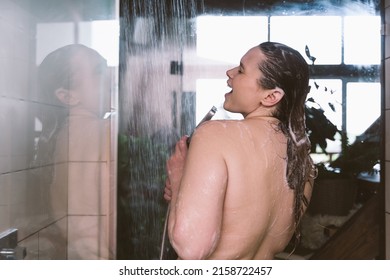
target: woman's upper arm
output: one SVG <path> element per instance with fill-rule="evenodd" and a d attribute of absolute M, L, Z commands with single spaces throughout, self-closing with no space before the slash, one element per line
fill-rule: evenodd
<path fill-rule="evenodd" d="M 220 234 L 222 222 L 224 201 L 227 184 L 227 177 L 228 173 L 224 157 L 222 151 L 223 144 L 220 140 L 222 136 L 219 128 L 220 124 L 205 124 L 196 131 L 193 135 L 187 157 L 184 171 L 175 207 L 176 211 L 175 218 L 175 227 L 173 231 L 173 244 L 180 257 L 193 259 L 204 258 L 211 254 L 218 242 Z"/>

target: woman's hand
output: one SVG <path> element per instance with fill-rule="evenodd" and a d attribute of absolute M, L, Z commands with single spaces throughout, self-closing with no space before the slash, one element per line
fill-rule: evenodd
<path fill-rule="evenodd" d="M 171 156 L 167 161 L 166 167 L 167 173 L 167 178 L 165 184 L 164 197 L 167 201 L 171 201 L 172 195 L 177 193 L 179 188 L 184 168 L 186 158 L 188 149 L 187 146 L 187 140 L 188 136 L 183 136 L 176 144 L 174 153 Z"/>

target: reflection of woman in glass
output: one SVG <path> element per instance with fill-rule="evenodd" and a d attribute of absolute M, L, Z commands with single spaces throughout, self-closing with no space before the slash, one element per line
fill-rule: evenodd
<path fill-rule="evenodd" d="M 106 60 L 94 50 L 82 45 L 69 45 L 56 50 L 48 55 L 40 65 L 38 74 L 40 91 L 45 102 L 56 105 L 49 115 L 39 117 L 42 124 L 42 132 L 38 142 L 35 164 L 40 165 L 45 162 L 56 163 L 52 174 L 50 192 L 51 215 L 56 219 L 68 216 L 68 233 L 72 236 L 74 246 L 69 246 L 69 258 L 93 259 L 107 257 L 99 255 L 95 249 L 99 247 L 102 241 L 108 237 L 98 233 L 97 225 L 103 225 L 100 216 L 106 214 L 108 194 L 105 193 L 105 183 L 108 178 L 107 164 L 108 152 L 109 123 L 102 118 L 104 113 L 109 111 L 109 87 Z M 64 184 L 67 179 L 68 183 Z"/>

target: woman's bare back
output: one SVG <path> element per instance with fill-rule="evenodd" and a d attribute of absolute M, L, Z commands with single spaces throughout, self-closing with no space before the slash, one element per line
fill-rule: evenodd
<path fill-rule="evenodd" d="M 228 181 L 224 204 L 222 228 L 219 242 L 213 254 L 209 255 L 209 259 L 272 259 L 276 253 L 282 251 L 291 239 L 294 229 L 293 207 L 294 193 L 288 186 L 286 180 L 286 137 L 278 130 L 276 118 L 261 118 L 259 119 L 250 119 L 239 121 L 217 121 L 212 126 L 225 126 L 222 130 L 216 128 L 216 133 L 223 133 L 228 130 L 229 135 L 222 135 L 221 146 L 225 159 L 228 172 Z"/>

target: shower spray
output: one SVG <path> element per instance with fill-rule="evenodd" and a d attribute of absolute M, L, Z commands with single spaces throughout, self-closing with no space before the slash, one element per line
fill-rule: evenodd
<path fill-rule="evenodd" d="M 164 226 L 163 234 L 162 238 L 162 242 L 160 250 L 160 260 L 163 260 L 163 257 L 165 249 L 165 243 L 167 234 L 168 220 L 170 208 L 170 204 L 169 204 L 167 209 Z M 195 129 L 200 125 L 205 122 L 211 120 L 217 111 L 217 107 L 213 106 L 204 117 L 198 124 Z M 187 139 L 187 146 L 189 146 L 191 140 L 192 134 L 195 132 L 193 131 L 189 137 Z"/>

